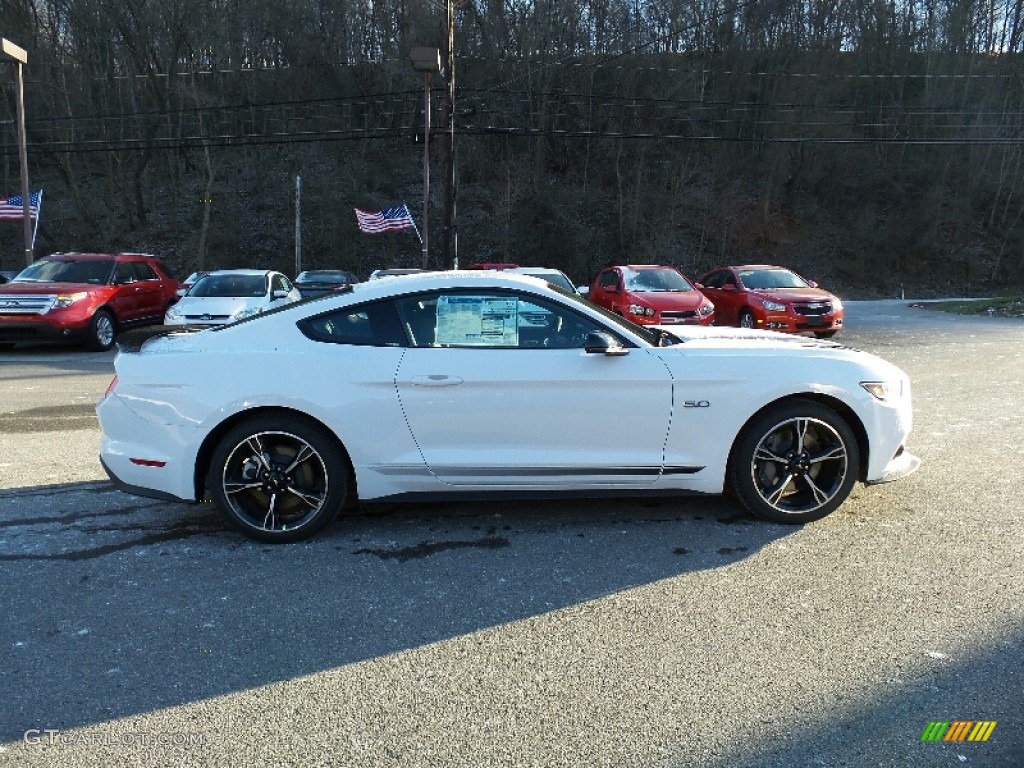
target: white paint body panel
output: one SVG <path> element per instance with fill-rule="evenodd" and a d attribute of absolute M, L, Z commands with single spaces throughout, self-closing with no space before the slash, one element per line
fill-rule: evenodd
<path fill-rule="evenodd" d="M 532 278 L 485 272 L 408 275 L 356 285 L 351 293 L 330 295 L 241 323 L 191 335 L 150 339 L 139 352 L 118 354 L 115 364 L 120 383 L 96 408 L 103 431 L 101 459 L 122 484 L 183 500 L 197 499 L 197 461 L 205 439 L 227 419 L 263 408 L 288 409 L 319 421 L 335 433 L 351 458 L 360 498 L 368 500 L 410 493 L 468 490 L 594 490 L 647 488 L 718 493 L 723 489 L 727 459 L 736 436 L 753 414 L 780 398 L 807 393 L 835 398 L 858 417 L 868 438 L 867 481 L 882 480 L 911 428 L 910 384 L 904 372 L 875 356 L 807 338 L 757 331 L 696 327 L 668 328 L 684 342 L 668 347 L 653 346 L 627 325 L 618 325 L 584 302 L 566 298 Z M 631 347 L 627 356 L 590 355 L 581 349 L 485 349 L 357 346 L 311 341 L 295 322 L 341 307 L 393 296 L 449 288 L 523 291 L 568 305 L 604 324 Z M 880 403 L 859 385 L 864 380 L 896 383 L 903 396 Z M 161 467 L 139 465 L 130 459 L 165 463 Z"/>

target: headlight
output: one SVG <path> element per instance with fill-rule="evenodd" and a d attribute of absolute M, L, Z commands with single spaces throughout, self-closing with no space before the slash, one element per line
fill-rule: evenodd
<path fill-rule="evenodd" d="M 642 306 L 642 305 L 633 304 L 628 308 L 631 314 L 642 316 L 652 316 L 655 314 L 655 310 L 651 308 Z"/>
<path fill-rule="evenodd" d="M 173 308 L 169 308 L 165 314 L 165 320 L 173 320 L 175 321 L 183 319 L 183 315 L 179 309 Z"/>
<path fill-rule="evenodd" d="M 782 312 L 786 311 L 786 305 L 780 303 L 767 300 L 762 300 L 763 307 L 767 310 L 772 311 L 778 312 Z"/>
<path fill-rule="evenodd" d="M 835 312 L 841 311 L 843 309 L 843 305 L 841 301 L 837 296 L 832 301 L 832 310 Z"/>
<path fill-rule="evenodd" d="M 239 310 L 230 317 L 230 321 L 234 322 L 253 316 L 262 312 L 262 307 L 255 307 Z"/>
<path fill-rule="evenodd" d="M 71 306 L 76 301 L 86 297 L 88 293 L 84 292 L 79 292 L 77 293 L 56 295 L 52 309 L 61 309 Z"/>
<path fill-rule="evenodd" d="M 711 302 L 707 302 L 700 307 L 699 312 L 700 316 L 706 316 L 710 314 L 714 311 L 714 306 Z"/>
<path fill-rule="evenodd" d="M 902 382 L 860 382 L 861 386 L 879 401 L 886 402 L 898 399 L 902 394 Z"/>

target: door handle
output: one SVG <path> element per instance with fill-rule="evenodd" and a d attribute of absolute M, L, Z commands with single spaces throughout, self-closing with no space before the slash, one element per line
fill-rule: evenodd
<path fill-rule="evenodd" d="M 430 386 L 437 387 L 457 385 L 463 383 L 463 379 L 459 377 L 440 374 L 433 374 L 429 375 L 421 375 L 412 377 L 411 384 L 415 386 Z"/>

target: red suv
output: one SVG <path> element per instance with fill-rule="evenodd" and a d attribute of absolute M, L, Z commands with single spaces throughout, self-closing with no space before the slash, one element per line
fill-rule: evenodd
<path fill-rule="evenodd" d="M 627 265 L 606 268 L 599 273 L 587 295 L 590 301 L 641 325 L 699 324 L 710 325 L 714 320 L 714 305 L 681 273 L 673 267 L 656 265 Z"/>
<path fill-rule="evenodd" d="M 144 254 L 124 253 L 119 254 L 63 253 L 39 259 L 19 273 L 11 282 L 0 285 L 0 347 L 10 347 L 15 342 L 34 341 L 83 342 L 89 349 L 99 351 L 110 349 L 120 329 L 136 324 L 161 323 L 165 310 L 175 301 L 178 284 L 158 257 Z"/>

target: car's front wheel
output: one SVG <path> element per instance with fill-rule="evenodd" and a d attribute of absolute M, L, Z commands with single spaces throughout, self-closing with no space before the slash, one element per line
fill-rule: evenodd
<path fill-rule="evenodd" d="M 739 326 L 743 328 L 756 328 L 756 321 L 752 312 L 748 308 L 741 311 L 739 318 Z"/>
<path fill-rule="evenodd" d="M 329 524 L 343 507 L 350 492 L 350 472 L 347 457 L 330 434 L 320 426 L 304 419 L 287 419 L 271 415 L 246 420 L 226 433 L 213 452 L 207 477 L 207 488 L 214 502 L 232 524 L 248 537 L 266 542 L 290 542 L 309 538 Z"/>
<path fill-rule="evenodd" d="M 849 424 L 833 410 L 816 402 L 801 399 L 785 403 L 758 416 L 744 428 L 735 446 L 729 466 L 729 485 L 743 505 L 756 516 L 775 522 L 799 524 L 821 519 L 839 507 L 849 495 L 859 475 L 860 457 L 857 439 Z"/>
<path fill-rule="evenodd" d="M 86 344 L 87 348 L 92 351 L 106 351 L 112 347 L 116 336 L 116 325 L 113 317 L 108 311 L 101 309 L 94 313 L 90 322 Z"/>

